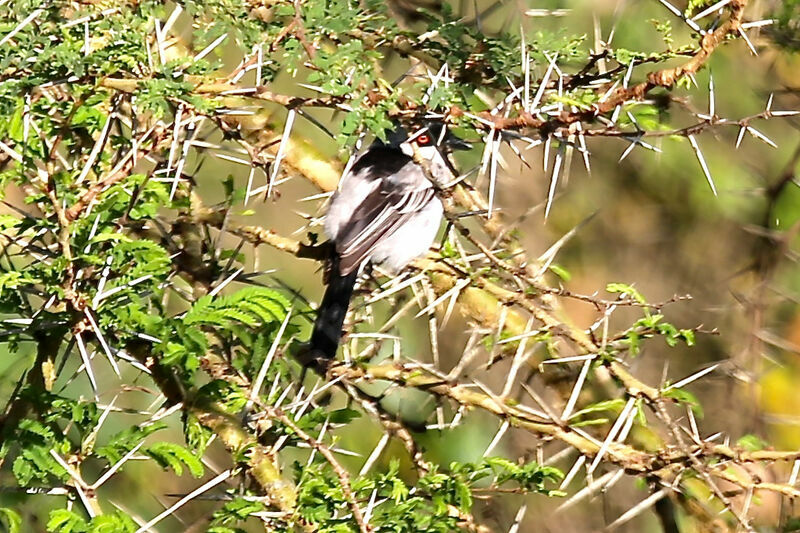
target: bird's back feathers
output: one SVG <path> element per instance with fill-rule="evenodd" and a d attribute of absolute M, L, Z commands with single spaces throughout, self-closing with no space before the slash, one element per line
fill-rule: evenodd
<path fill-rule="evenodd" d="M 401 127 L 392 133 L 387 144 L 376 142 L 354 164 L 331 199 L 325 221 L 325 230 L 334 246 L 330 267 L 329 283 L 319 309 L 310 341 L 310 363 L 322 369 L 325 362 L 334 358 L 341 337 L 343 324 L 360 266 L 371 260 L 393 271 L 399 271 L 429 248 L 440 226 L 443 208 L 431 182 L 409 153 L 417 153 L 429 158 L 434 178 L 449 182 L 453 170 L 443 152 L 454 139 L 443 126 L 430 125 L 421 131 L 436 135 L 437 145 L 432 145 L 430 137 L 426 139 L 426 145 L 414 152 L 408 143 L 413 141 Z M 415 138 L 422 139 L 418 130 Z"/>

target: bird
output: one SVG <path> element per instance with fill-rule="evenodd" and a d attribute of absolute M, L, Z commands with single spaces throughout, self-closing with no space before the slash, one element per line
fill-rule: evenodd
<path fill-rule="evenodd" d="M 414 260 L 428 251 L 441 225 L 443 206 L 435 190 L 444 186 L 458 174 L 449 159 L 451 151 L 470 149 L 470 144 L 455 135 L 441 121 L 426 121 L 410 131 L 398 124 L 387 136 L 386 141 L 376 140 L 355 162 L 342 178 L 338 189 L 331 198 L 324 221 L 324 229 L 329 239 L 328 284 L 318 309 L 311 336 L 305 350 L 305 365 L 325 369 L 335 357 L 342 334 L 343 324 L 361 267 L 369 263 L 380 266 L 391 273 L 398 273 Z M 419 164 L 420 159 L 428 169 Z"/>

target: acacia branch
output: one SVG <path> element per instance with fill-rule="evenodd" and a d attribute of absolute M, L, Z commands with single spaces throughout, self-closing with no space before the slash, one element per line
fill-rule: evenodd
<path fill-rule="evenodd" d="M 329 370 L 330 375 L 354 384 L 387 381 L 406 387 L 420 389 L 441 398 L 446 398 L 465 408 L 479 408 L 507 421 L 513 426 L 524 429 L 540 437 L 550 437 L 569 445 L 588 457 L 594 457 L 601 448 L 598 443 L 566 425 L 550 420 L 540 418 L 519 407 L 517 403 L 494 397 L 471 386 L 443 379 L 418 364 L 401 365 L 375 365 L 362 368 L 337 365 Z M 606 451 L 606 461 L 622 468 L 627 472 L 657 477 L 667 485 L 671 484 L 687 462 L 691 460 L 697 462 L 704 460 L 708 462 L 721 458 L 729 459 L 735 462 L 790 461 L 800 459 L 800 451 L 751 451 L 720 445 L 699 444 L 681 449 L 664 448 L 656 452 L 646 452 L 619 442 L 612 442 Z M 705 463 L 697 465 L 704 471 L 708 470 L 710 474 L 748 489 L 758 489 L 776 492 L 792 497 L 800 497 L 800 489 L 785 484 L 743 481 L 723 469 L 709 469 Z"/>
<path fill-rule="evenodd" d="M 370 533 L 373 529 L 365 517 L 361 509 L 356 500 L 350 484 L 350 474 L 341 465 L 335 457 L 329 447 L 323 443 L 309 435 L 293 422 L 281 409 L 268 406 L 262 406 L 267 415 L 279 421 L 291 429 L 298 437 L 320 453 L 324 457 L 331 467 L 338 478 L 345 499 L 350 507 L 353 517 L 362 533 Z"/>
<path fill-rule="evenodd" d="M 560 128 L 581 121 L 591 122 L 597 117 L 613 111 L 617 107 L 629 101 L 642 101 L 649 95 L 650 91 L 656 88 L 672 89 L 682 78 L 695 74 L 705 64 L 716 49 L 726 40 L 737 35 L 741 27 L 747 0 L 732 0 L 727 8 L 730 12 L 729 18 L 715 30 L 701 36 L 699 47 L 686 63 L 676 67 L 662 69 L 648 73 L 646 81 L 627 87 L 618 88 L 602 101 L 592 104 L 591 109 L 575 112 L 565 110 L 556 117 L 542 119 L 525 110 L 520 111 L 516 117 L 505 117 L 488 112 L 477 113 L 481 119 L 492 124 L 496 130 L 531 128 L 537 129 L 546 134 Z M 449 113 L 456 118 L 465 112 L 459 108 L 452 108 Z M 599 92 L 606 91 L 607 87 Z"/>
<path fill-rule="evenodd" d="M 65 211 L 65 220 L 74 221 L 87 209 L 96 198 L 111 187 L 129 177 L 135 166 L 147 156 L 159 152 L 164 148 L 164 144 L 168 139 L 169 131 L 166 126 L 154 126 L 152 130 L 147 132 L 142 138 L 137 140 L 137 150 L 131 148 L 130 152 L 106 175 L 91 185 L 81 197 Z M 152 137 L 151 148 L 142 148 L 140 144 L 148 137 Z"/>

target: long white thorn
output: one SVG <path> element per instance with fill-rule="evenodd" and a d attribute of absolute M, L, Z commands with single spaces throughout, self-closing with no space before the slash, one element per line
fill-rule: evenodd
<path fill-rule="evenodd" d="M 746 129 L 750 134 L 757 138 L 761 140 L 773 148 L 777 148 L 777 144 L 767 137 L 762 133 L 754 128 L 748 125 Z"/>
<path fill-rule="evenodd" d="M 275 160 L 274 159 L 272 172 L 269 181 L 269 186 L 267 190 L 267 199 L 271 194 L 272 188 L 278 173 L 289 139 L 296 114 L 296 110 L 290 109 L 288 113 L 283 133 Z"/>
<path fill-rule="evenodd" d="M 28 25 L 32 21 L 46 10 L 43 8 L 38 8 L 32 12 L 24 19 L 12 30 L 3 37 L 0 41 L 0 46 L 4 45 L 7 42 Z"/>
<path fill-rule="evenodd" d="M 489 456 L 499 443 L 502 438 L 510 426 L 509 420 L 504 420 L 496 434 L 483 454 L 483 458 Z"/>
<path fill-rule="evenodd" d="M 511 392 L 519 369 L 527 360 L 529 356 L 525 354 L 525 350 L 527 342 L 530 337 L 526 335 L 520 340 L 512 362 L 511 368 L 506 379 L 504 387 L 501 396 L 506 398 Z M 528 321 L 525 330 L 527 332 L 531 331 L 533 324 L 533 318 L 531 317 Z"/>
<path fill-rule="evenodd" d="M 548 219 L 554 198 L 559 176 L 561 169 L 563 159 L 565 144 L 561 143 L 556 153 L 555 160 L 551 177 L 547 201 L 545 209 L 545 220 Z"/>
<path fill-rule="evenodd" d="M 659 2 L 667 8 L 671 12 L 676 16 L 680 18 L 693 30 L 699 33 L 704 34 L 703 30 L 692 20 L 684 16 L 682 12 L 666 0 L 659 0 Z"/>
<path fill-rule="evenodd" d="M 247 407 L 249 407 L 257 399 L 264 381 L 267 372 L 276 353 L 284 332 L 292 314 L 292 309 L 290 308 L 276 335 L 275 339 L 260 369 L 255 381 L 253 382 Z"/>
<path fill-rule="evenodd" d="M 681 388 L 698 379 L 712 372 L 722 364 L 718 363 L 711 366 L 689 376 L 665 388 L 664 392 L 668 391 L 672 389 Z"/>
<path fill-rule="evenodd" d="M 798 474 L 800 474 L 800 459 L 794 461 L 788 484 L 793 487 L 794 487 L 796 483 L 798 478 Z"/>
<path fill-rule="evenodd" d="M 609 446 L 615 439 L 628 419 L 628 416 L 636 401 L 636 397 L 630 397 L 625 406 L 610 430 L 605 440 L 604 440 L 593 461 L 586 471 L 591 475 L 599 465 Z"/>
<path fill-rule="evenodd" d="M 626 72 L 625 76 L 623 80 L 623 88 L 627 89 L 630 82 L 635 62 L 635 59 L 631 59 L 630 63 Z"/>
<path fill-rule="evenodd" d="M 576 128 L 578 131 L 578 141 L 584 165 L 588 174 L 591 175 L 590 154 L 587 148 L 587 144 L 586 142 L 585 135 L 582 134 L 583 128 L 580 123 L 581 122 L 576 122 Z"/>
<path fill-rule="evenodd" d="M 243 272 L 244 268 L 240 267 L 216 286 L 213 290 L 207 294 L 212 297 L 218 294 L 228 285 L 232 282 Z"/>
<path fill-rule="evenodd" d="M 555 66 L 555 61 L 557 57 L 557 53 L 552 60 L 545 52 L 544 54 L 549 62 L 549 64 L 541 83 L 533 100 L 530 105 L 529 112 L 534 113 L 538 107 L 542 99 L 548 83 L 551 74 Z"/>
<path fill-rule="evenodd" d="M 702 169 L 705 176 L 714 195 L 717 196 L 717 191 L 711 174 L 704 157 L 694 136 L 689 134 L 688 138 L 693 149 L 697 157 Z"/>
<path fill-rule="evenodd" d="M 177 20 L 178 16 L 183 12 L 183 8 L 180 4 L 176 4 L 176 6 L 171 13 L 161 30 L 163 36 L 165 36 L 171 29 L 174 24 Z"/>
<path fill-rule="evenodd" d="M 567 420 L 571 415 L 574 409 L 593 360 L 593 359 L 587 359 L 583 365 L 574 386 L 569 399 L 561 416 L 562 419 Z"/>
<path fill-rule="evenodd" d="M 705 17 L 712 13 L 721 9 L 732 0 L 721 0 L 716 3 L 692 17 L 690 20 L 695 21 Z"/>
<path fill-rule="evenodd" d="M 496 186 L 497 172 L 501 136 L 499 133 L 496 137 L 491 150 L 490 173 L 487 214 L 488 218 L 492 216 Z"/>
<path fill-rule="evenodd" d="M 372 467 L 379 457 L 385 448 L 389 441 L 390 437 L 389 433 L 384 433 L 379 441 L 364 464 L 360 471 L 358 475 L 360 477 L 366 475 L 370 471 Z"/>
<path fill-rule="evenodd" d="M 519 530 L 522 521 L 524 517 L 527 510 L 527 503 L 524 503 L 519 509 L 516 515 L 513 523 L 511 527 L 507 533 L 517 533 Z"/>
<path fill-rule="evenodd" d="M 91 365 L 91 361 L 82 337 L 80 333 L 76 333 L 75 337 L 79 352 L 83 362 L 84 368 L 89 379 L 93 391 L 96 397 L 98 388 Z"/>
<path fill-rule="evenodd" d="M 227 38 L 227 32 L 216 39 L 199 53 L 194 57 L 193 62 L 196 62 L 202 59 L 212 51 Z M 163 29 L 162 32 L 163 35 Z"/>
<path fill-rule="evenodd" d="M 586 460 L 586 455 L 581 455 L 576 461 L 563 480 L 559 487 L 559 490 L 565 490 L 578 473 L 581 467 L 585 464 Z"/>
<path fill-rule="evenodd" d="M 740 26 L 737 30 L 742 38 L 745 42 L 753 55 L 758 57 L 758 53 L 753 44 L 747 35 L 746 31 Z"/>
<path fill-rule="evenodd" d="M 624 469 L 621 468 L 615 471 L 609 472 L 596 479 L 560 505 L 554 512 L 554 514 L 562 511 L 583 500 L 600 490 L 607 489 L 614 485 L 624 474 Z"/>
<path fill-rule="evenodd" d="M 251 165 L 250 171 L 249 171 L 245 195 L 243 203 L 246 206 L 251 195 L 252 188 L 255 171 L 255 166 Z"/>
<path fill-rule="evenodd" d="M 180 136 L 181 128 L 181 121 L 184 108 L 183 104 L 181 104 L 176 111 L 173 127 L 173 137 L 168 156 L 166 173 L 169 175 L 173 168 L 173 161 L 178 148 L 178 140 Z M 173 200 L 180 178 L 180 174 L 176 173 L 173 179 L 170 195 L 170 200 Z"/>
<path fill-rule="evenodd" d="M 602 531 L 611 531 L 622 525 L 643 512 L 652 506 L 667 495 L 668 489 L 662 487 L 662 489 L 652 494 L 630 509 L 621 515 L 615 520 L 606 526 Z"/>
<path fill-rule="evenodd" d="M 397 284 L 394 279 L 390 287 L 370 297 L 365 303 L 370 304 L 383 299 L 390 295 L 400 291 L 413 284 L 421 281 L 427 274 L 422 273 L 401 281 L 399 280 L 402 278 L 397 278 Z"/>
<path fill-rule="evenodd" d="M 439 304 L 451 296 L 451 294 L 459 294 L 462 289 L 471 283 L 471 279 L 465 278 L 460 280 L 450 289 L 418 312 L 415 316 L 415 319 L 427 313 L 432 313 Z"/>
<path fill-rule="evenodd" d="M 205 483 L 182 498 L 177 502 L 136 530 L 136 533 L 143 533 L 149 530 L 164 518 L 173 514 L 176 510 L 201 494 L 221 483 L 226 480 L 231 476 L 231 470 L 225 470 L 214 478 Z"/>
<path fill-rule="evenodd" d="M 708 88 L 709 92 L 709 115 L 712 120 L 715 116 L 715 98 L 714 87 L 713 74 L 709 72 L 709 84 Z"/>
<path fill-rule="evenodd" d="M 522 26 L 520 26 L 521 44 L 520 43 L 521 63 L 524 68 L 524 79 L 523 108 L 526 110 L 530 109 L 530 83 L 531 63 L 529 55 L 527 52 L 526 46 L 525 35 Z"/>
<path fill-rule="evenodd" d="M 761 27 L 771 25 L 776 22 L 776 19 L 763 19 L 763 20 L 747 22 L 741 24 L 741 28 L 748 29 L 757 27 Z"/>
<path fill-rule="evenodd" d="M 90 310 L 86 307 L 85 312 L 87 319 L 111 365 L 115 373 L 119 377 L 121 377 L 120 371 L 109 346 L 103 334 L 95 320 Z"/>
<path fill-rule="evenodd" d="M 106 482 L 117 471 L 144 445 L 144 440 L 135 445 L 135 446 L 110 468 L 93 484 L 89 488 L 95 490 Z"/>
<path fill-rule="evenodd" d="M 618 163 L 623 161 L 633 150 L 636 146 L 637 144 L 636 140 L 627 139 L 625 139 L 630 141 L 630 143 L 626 149 L 623 152 L 618 160 Z"/>
<path fill-rule="evenodd" d="M 745 126 L 741 126 L 738 133 L 736 141 L 735 146 L 737 149 L 739 148 L 744 136 L 745 131 L 746 133 L 746 128 Z"/>

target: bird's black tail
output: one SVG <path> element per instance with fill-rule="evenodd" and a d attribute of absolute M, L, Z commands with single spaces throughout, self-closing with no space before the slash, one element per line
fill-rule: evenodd
<path fill-rule="evenodd" d="M 326 366 L 330 360 L 334 359 L 341 337 L 343 324 L 357 278 L 357 270 L 344 276 L 340 274 L 338 257 L 334 257 L 331 267 L 328 285 L 322 301 L 318 309 L 313 331 L 309 343 L 309 354 L 312 364 L 319 366 Z"/>

